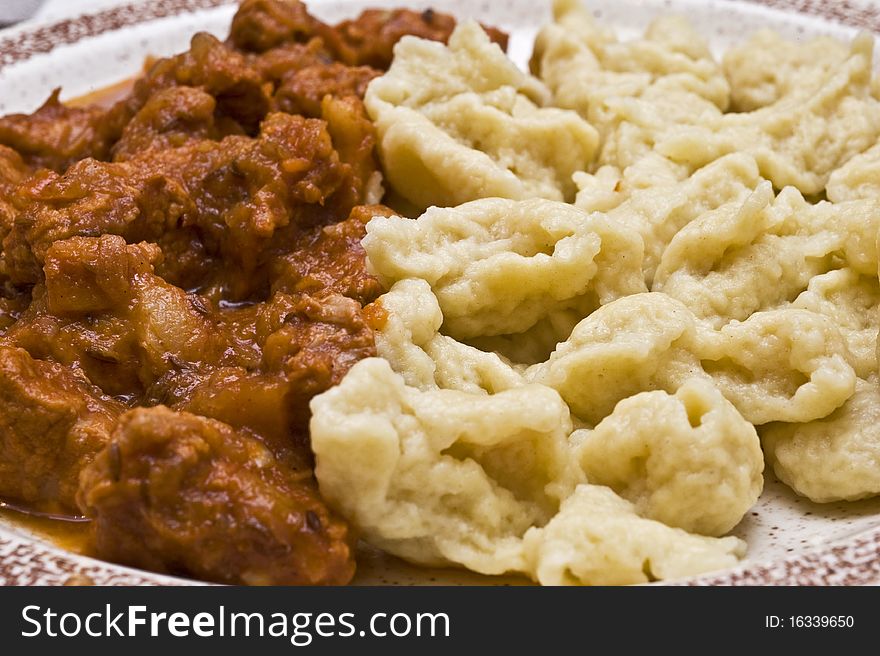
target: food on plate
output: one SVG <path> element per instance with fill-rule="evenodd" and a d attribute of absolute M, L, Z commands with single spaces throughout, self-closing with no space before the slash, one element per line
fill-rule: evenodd
<path fill-rule="evenodd" d="M 125 96 L 110 106 L 68 107 L 55 91 L 36 113 L 0 117 L 0 281 L 3 285 L 0 349 L 0 497 L 35 511 L 88 518 L 91 554 L 123 563 L 220 582 L 258 584 L 341 584 L 353 577 L 356 533 L 325 503 L 315 484 L 308 428 L 310 398 L 339 382 L 354 362 L 375 355 L 373 316 L 363 309 L 385 290 L 367 268 L 361 242 L 368 220 L 395 213 L 381 204 L 382 176 L 374 150 L 376 133 L 361 100 L 369 83 L 389 65 L 392 44 L 406 33 L 446 40 L 456 21 L 438 12 L 370 12 L 333 28 L 315 19 L 295 0 L 256 0 L 242 3 L 227 42 L 203 32 L 194 36 L 187 52 L 150 63 Z M 380 32 L 381 42 L 364 39 L 364 30 Z M 506 35 L 490 29 L 494 39 L 504 42 Z"/>
<path fill-rule="evenodd" d="M 800 494 L 818 502 L 862 499 L 880 494 L 880 477 L 877 466 L 880 449 L 877 420 L 880 414 L 876 374 L 866 380 L 858 379 L 855 391 L 844 405 L 822 419 L 803 424 L 770 424 L 764 431 L 764 449 L 778 476 Z"/>
<path fill-rule="evenodd" d="M 79 372 L 49 361 L 33 359 L 24 349 L 2 346 L 0 352 L 0 425 L 3 437 L 0 449 L 0 495 L 35 507 L 76 508 L 75 499 L 80 471 L 104 446 L 124 405 L 104 393 Z"/>
<path fill-rule="evenodd" d="M 880 195 L 880 146 L 875 145 L 852 158 L 839 168 L 832 172 L 825 190 L 827 198 L 833 202 L 840 202 L 858 199 L 877 199 Z"/>
<path fill-rule="evenodd" d="M 870 38 L 791 42 L 765 30 L 716 59 L 704 38 L 681 17 L 659 16 L 638 39 L 621 41 L 576 0 L 555 0 L 553 22 L 539 29 L 527 73 L 505 56 L 506 33 L 436 12 L 371 9 L 331 27 L 294 0 L 244 0 L 225 39 L 198 33 L 185 53 L 152 62 L 124 98 L 108 106 L 67 107 L 56 92 L 34 114 L 0 117 L 0 496 L 37 511 L 87 515 L 93 554 L 139 567 L 233 584 L 344 584 L 355 574 L 358 540 L 419 565 L 463 567 L 486 575 L 516 574 L 542 584 L 627 584 L 679 578 L 738 564 L 748 548 L 735 531 L 763 491 L 765 464 L 798 493 L 820 503 L 880 495 L 878 358 L 880 325 L 878 146 L 880 111 Z"/>
<path fill-rule="evenodd" d="M 633 172 L 636 166 L 621 171 L 615 167 L 607 166 L 600 167 L 595 174 L 577 173 L 574 178 L 579 190 L 574 204 L 586 211 L 601 211 L 607 213 L 610 219 L 637 231 L 643 239 L 644 245 L 643 267 L 647 284 L 652 284 L 656 270 L 667 247 L 681 229 L 696 219 L 726 206 L 728 211 L 735 211 L 757 187 L 761 179 L 754 158 L 740 154 L 729 154 L 697 170 L 690 176 L 682 180 L 666 177 L 663 173 L 650 179 L 651 184 L 646 184 L 637 176 L 646 174 L 652 167 L 646 166 L 638 173 Z"/>
<path fill-rule="evenodd" d="M 340 385 L 313 400 L 312 443 L 316 454 L 318 479 L 326 499 L 352 520 L 370 542 L 417 563 L 432 565 L 458 564 L 488 575 L 519 571 L 542 583 L 621 584 L 695 573 L 703 569 L 734 564 L 745 546 L 735 538 L 712 538 L 692 535 L 638 515 L 633 506 L 607 488 L 589 484 L 579 468 L 568 437 L 571 427 L 566 404 L 551 388 L 531 383 L 490 394 L 478 394 L 449 389 L 420 390 L 409 386 L 383 359 L 371 358 L 356 364 Z"/>
<path fill-rule="evenodd" d="M 106 557 L 157 571 L 185 572 L 207 579 L 236 584 L 336 584 L 348 582 L 354 572 L 353 537 L 347 525 L 329 512 L 319 496 L 309 469 L 296 465 L 300 457 L 276 447 L 273 452 L 261 439 L 213 419 L 156 406 L 130 410 L 120 417 L 107 446 L 82 472 L 78 501 L 87 514 L 94 517 L 95 548 Z"/>
<path fill-rule="evenodd" d="M 880 408 L 876 387 L 880 292 L 878 277 L 876 202 L 871 181 L 879 107 L 872 93 L 870 41 L 863 36 L 818 56 L 824 41 L 793 44 L 765 32 L 717 63 L 700 37 L 680 18 L 660 17 L 640 39 L 625 43 L 596 25 L 586 9 L 572 0 L 557 1 L 554 23 L 538 33 L 531 70 L 552 94 L 544 106 L 573 110 L 600 135 L 594 153 L 582 153 L 576 197 L 491 191 L 498 197 L 473 200 L 464 180 L 451 195 L 423 176 L 392 184 L 416 187 L 406 199 L 426 209 L 414 220 L 396 216 L 373 218 L 363 241 L 369 268 L 389 291 L 373 303 L 384 313 L 376 334 L 377 356 L 353 366 L 340 385 L 314 398 L 311 426 L 318 482 L 328 501 L 374 544 L 416 563 L 457 563 L 482 573 L 518 572 L 542 583 L 628 583 L 683 575 L 740 559 L 744 545 L 723 537 L 740 521 L 761 494 L 765 456 L 780 478 L 814 501 L 856 499 L 878 494 L 875 419 Z M 393 87 L 398 107 L 421 107 L 424 97 L 448 99 L 451 64 L 433 74 L 427 58 L 454 63 L 459 35 L 478 36 L 475 26 L 463 26 L 443 45 L 404 42 L 389 74 L 370 84 L 366 103 L 380 123 Z M 446 143 L 471 157 L 492 152 L 452 131 L 456 116 L 433 121 L 429 110 L 411 118 L 428 135 L 437 125 L 457 138 Z M 384 138 L 399 127 L 395 122 L 379 137 L 382 164 L 419 170 L 442 146 L 412 160 L 413 146 L 397 154 Z M 510 146 L 527 153 L 531 145 L 522 132 Z M 408 66 L 423 74 L 404 87 Z M 535 78 L 518 78 L 523 91 Z M 815 197 L 827 186 L 828 200 Z"/>

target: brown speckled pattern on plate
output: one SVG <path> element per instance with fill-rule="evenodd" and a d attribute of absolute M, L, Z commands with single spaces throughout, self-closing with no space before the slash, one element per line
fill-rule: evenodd
<path fill-rule="evenodd" d="M 827 0 L 746 0 L 754 3 L 785 11 L 796 12 L 824 18 L 846 25 L 871 31 L 880 34 L 880 5 L 844 0 L 831 1 Z"/>
<path fill-rule="evenodd" d="M 231 3 L 236 0 L 152 0 L 124 5 L 93 14 L 86 15 L 30 30 L 8 37 L 0 39 L 0 69 L 13 63 L 27 59 L 35 55 L 48 52 L 58 45 L 74 43 L 85 38 L 91 37 L 127 26 L 201 9 L 208 9 Z"/>
<path fill-rule="evenodd" d="M 880 527 L 867 530 L 832 544 L 807 549 L 792 556 L 767 563 L 752 562 L 733 569 L 675 583 L 686 585 L 851 585 L 880 583 Z M 27 536 L 12 532 L 0 526 L 0 585 L 54 585 L 75 584 L 116 585 L 192 585 L 198 582 L 144 572 L 72 554 Z M 150 0 L 130 4 L 89 15 L 0 37 L 0 69 L 50 51 L 55 45 L 75 43 L 83 39 L 143 22 L 228 4 L 236 0 Z M 845 0 L 833 3 L 822 0 L 748 0 L 771 8 L 813 15 L 854 27 L 880 32 L 880 4 L 871 6 Z"/>
<path fill-rule="evenodd" d="M 0 585 L 119 585 L 123 586 L 138 585 L 196 585 L 200 583 L 132 569 L 72 554 L 46 544 L 7 532 L 0 527 Z"/>

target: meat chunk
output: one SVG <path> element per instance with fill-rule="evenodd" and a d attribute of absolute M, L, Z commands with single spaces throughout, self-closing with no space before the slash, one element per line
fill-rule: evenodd
<path fill-rule="evenodd" d="M 47 251 L 45 284 L 35 288 L 31 305 L 7 332 L 6 341 L 27 349 L 34 356 L 53 360 L 84 372 L 92 382 L 111 395 L 134 399 L 146 388 L 184 362 L 208 361 L 222 364 L 224 354 L 230 364 L 235 362 L 236 353 L 247 348 L 234 349 L 218 332 L 215 323 L 190 295 L 153 274 L 153 264 L 161 255 L 152 244 L 126 245 L 122 237 L 105 235 L 97 238 L 75 237 L 54 243 Z"/>
<path fill-rule="evenodd" d="M 285 75 L 309 66 L 328 65 L 334 62 L 332 56 L 326 49 L 322 39 L 315 37 L 304 43 L 289 42 L 264 52 L 246 54 L 250 62 L 260 73 L 264 79 L 275 87 Z"/>
<path fill-rule="evenodd" d="M 293 70 L 283 76 L 273 98 L 276 108 L 281 111 L 313 117 L 322 117 L 322 100 L 328 95 L 339 98 L 354 97 L 362 100 L 370 81 L 382 73 L 378 70 L 367 66 L 351 67 L 336 62 L 328 64 L 316 64 Z"/>
<path fill-rule="evenodd" d="M 375 216 L 392 216 L 396 213 L 382 205 L 356 206 L 346 221 L 316 229 L 302 239 L 298 248 L 278 261 L 273 291 L 314 294 L 327 291 L 343 295 L 358 301 L 363 305 L 369 304 L 385 291 L 374 276 L 367 271 L 366 256 L 360 242 L 366 234 L 366 224 Z"/>
<path fill-rule="evenodd" d="M 248 345 L 249 351 L 240 350 L 236 356 L 185 362 L 180 361 L 146 391 L 146 404 L 160 403 L 224 421 L 237 428 L 245 428 L 257 434 L 268 444 L 295 450 L 303 463 L 311 463 L 308 437 L 309 403 L 314 396 L 337 384 L 358 360 L 376 355 L 373 332 L 358 302 L 334 293 L 292 296 L 278 293 L 268 302 L 247 308 L 218 311 L 213 317 L 226 345 Z"/>
<path fill-rule="evenodd" d="M 259 139 L 233 135 L 220 141 L 196 141 L 178 148 L 150 152 L 124 163 L 79 162 L 63 176 L 45 172 L 34 177 L 17 195 L 18 214 L 6 240 L 0 268 L 17 285 L 40 283 L 46 251 L 53 242 L 71 237 L 104 234 L 122 235 L 128 242 L 147 241 L 158 243 L 166 257 L 157 264 L 157 273 L 179 287 L 201 290 L 216 299 L 242 300 L 266 294 L 269 285 L 265 271 L 274 256 L 289 249 L 301 230 L 338 221 L 366 196 L 368 186 L 362 176 L 372 176 L 377 166 L 372 154 L 373 132 L 361 109 L 330 101 L 330 122 L 279 113 L 270 114 L 262 124 Z M 331 133 L 340 144 L 338 153 Z"/>
<path fill-rule="evenodd" d="M 307 455 L 308 404 L 312 397 L 337 383 L 357 360 L 375 355 L 373 332 L 362 315 L 361 300 L 371 300 L 382 291 L 365 270 L 364 257 L 356 238 L 340 231 L 328 238 L 322 261 L 332 272 L 317 278 L 295 294 L 275 293 L 270 302 L 237 308 L 217 309 L 210 301 L 172 286 L 152 272 L 153 262 L 162 256 L 152 244 L 126 245 L 122 237 L 107 235 L 97 238 L 75 237 L 54 243 L 47 252 L 45 285 L 36 287 L 31 305 L 7 333 L 6 340 L 34 355 L 76 368 L 108 394 L 151 405 L 161 402 L 251 429 L 273 444 L 296 445 Z M 341 296 L 336 290 L 347 291 L 358 300 Z"/>
<path fill-rule="evenodd" d="M 385 10 L 381 9 L 367 9 L 355 19 L 341 22 L 332 30 L 322 32 L 322 36 L 337 60 L 352 66 L 369 66 L 387 71 L 392 61 L 394 45 L 403 37 L 409 35 L 446 43 L 456 26 L 454 17 L 429 9 L 419 12 L 406 9 Z M 490 38 L 506 51 L 508 36 L 498 29 L 483 26 Z"/>
<path fill-rule="evenodd" d="M 244 132 L 254 134 L 270 109 L 270 99 L 262 77 L 259 72 L 244 55 L 227 46 L 208 33 L 198 33 L 191 39 L 190 50 L 175 56 L 158 60 L 136 83 L 131 96 L 120 104 L 115 111 L 132 116 L 142 108 L 154 94 L 162 90 L 178 86 L 196 87 L 215 98 L 217 118 L 236 122 Z"/>
<path fill-rule="evenodd" d="M 15 209 L 11 199 L 15 188 L 26 178 L 30 171 L 19 154 L 10 148 L 0 145 L 0 242 L 6 236 L 11 229 L 15 214 Z"/>
<path fill-rule="evenodd" d="M 217 140 L 227 135 L 217 126 L 215 119 L 216 100 L 209 94 L 197 88 L 182 86 L 161 90 L 155 93 L 125 127 L 120 139 L 112 149 L 114 161 L 125 161 L 146 153 L 180 147 L 204 140 Z"/>
<path fill-rule="evenodd" d="M 19 152 L 29 166 L 36 168 L 43 167 L 62 172 L 75 162 L 84 158 L 108 159 L 112 145 L 121 130 L 122 124 L 106 110 L 99 107 L 67 107 L 59 101 L 60 90 L 56 89 L 42 106 L 32 114 L 14 114 L 0 117 L 0 144 L 8 146 Z"/>
<path fill-rule="evenodd" d="M 5 146 L 0 146 L 0 244 L 12 228 L 16 214 L 16 210 L 12 201 L 13 192 L 26 177 L 31 172 L 18 153 Z M 27 295 L 16 289 L 4 274 L 0 265 L 0 333 L 11 325 L 27 305 L 28 301 Z"/>
<path fill-rule="evenodd" d="M 446 43 L 457 23 L 453 17 L 430 9 L 420 12 L 404 9 L 388 10 L 368 9 L 355 19 L 344 21 L 335 26 L 326 25 L 309 14 L 304 4 L 298 0 L 245 0 L 234 17 L 229 40 L 236 47 L 245 51 L 261 53 L 288 43 L 305 43 L 316 37 L 322 40 L 325 48 L 335 60 L 350 66 L 366 66 L 386 70 L 391 64 L 394 45 L 404 36 L 409 35 Z M 506 50 L 508 37 L 504 32 L 490 27 L 485 28 L 490 38 Z"/>
<path fill-rule="evenodd" d="M 58 512 L 77 512 L 75 498 L 80 470 L 106 445 L 118 415 L 124 408 L 120 403 L 105 396 L 74 370 L 53 363 L 35 360 L 24 350 L 0 345 L 0 497 L 16 500 L 45 511 Z"/>
<path fill-rule="evenodd" d="M 310 472 L 295 469 L 245 432 L 234 430 L 221 422 L 161 407 L 137 409 L 123 415 L 107 447 L 83 473 L 79 501 L 85 512 L 93 519 L 96 550 L 101 557 L 131 565 L 231 584 L 345 584 L 354 574 L 353 539 L 345 524 L 330 513 L 321 500 Z"/>
<path fill-rule="evenodd" d="M 230 41 L 235 47 L 252 52 L 264 52 L 286 43 L 306 42 L 320 31 L 321 23 L 309 14 L 304 4 L 296 0 L 243 0 L 232 21 L 230 33 Z"/>
<path fill-rule="evenodd" d="M 318 297 L 280 297 L 278 305 L 285 310 L 281 325 L 267 336 L 262 348 L 263 367 L 268 371 L 280 371 L 289 387 L 286 404 L 290 414 L 289 425 L 294 436 L 301 436 L 301 443 L 308 444 L 305 438 L 310 417 L 309 404 L 312 398 L 339 383 L 351 367 L 359 360 L 376 355 L 373 332 L 364 317 L 361 306 L 357 301 L 335 294 L 329 294 Z"/>
<path fill-rule="evenodd" d="M 123 234 L 133 241 L 158 240 L 174 229 L 185 214 L 194 212 L 194 207 L 181 184 L 144 170 L 134 174 L 124 164 L 113 164 L 87 159 L 77 163 L 61 176 L 48 170 L 39 172 L 18 188 L 14 201 L 18 210 L 11 230 L 4 240 L 0 270 L 16 285 L 32 285 L 42 280 L 46 251 L 55 241 L 78 235 Z"/>

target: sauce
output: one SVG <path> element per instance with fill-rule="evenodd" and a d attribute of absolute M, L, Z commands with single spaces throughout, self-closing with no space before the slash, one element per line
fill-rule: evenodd
<path fill-rule="evenodd" d="M 64 520 L 19 510 L 5 502 L 0 501 L 0 522 L 11 524 L 62 549 L 81 555 L 89 555 L 89 535 L 90 521 L 83 519 L 73 520 Z"/>
<path fill-rule="evenodd" d="M 110 107 L 127 96 L 133 88 L 136 78 L 132 77 L 110 85 L 95 90 L 89 93 L 69 100 L 63 103 L 70 107 L 82 107 L 90 105 L 96 105 L 102 107 Z"/>

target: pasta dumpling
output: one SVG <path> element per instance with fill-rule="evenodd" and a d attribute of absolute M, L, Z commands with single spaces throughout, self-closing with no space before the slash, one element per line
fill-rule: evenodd
<path fill-rule="evenodd" d="M 386 74 L 370 83 L 364 102 L 378 132 L 378 148 L 388 182 L 402 196 L 420 210 L 433 206 L 453 206 L 475 199 L 495 196 L 514 199 L 539 197 L 562 201 L 573 199 L 575 189 L 571 174 L 586 168 L 594 158 L 598 145 L 597 131 L 574 112 L 547 106 L 551 95 L 540 81 L 519 70 L 473 21 L 458 25 L 446 45 L 406 36 L 396 46 L 393 64 Z"/>

